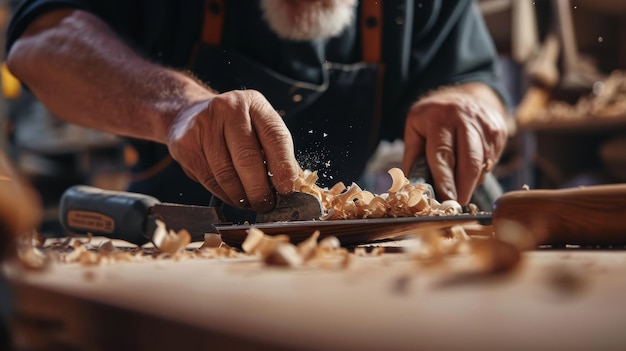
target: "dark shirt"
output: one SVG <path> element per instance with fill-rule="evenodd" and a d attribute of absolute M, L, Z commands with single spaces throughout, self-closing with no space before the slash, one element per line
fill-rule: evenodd
<path fill-rule="evenodd" d="M 421 0 L 385 0 L 383 14 L 383 48 L 382 57 L 385 67 L 382 104 L 382 121 L 377 138 L 391 140 L 402 137 L 404 119 L 409 108 L 419 96 L 442 85 L 475 81 L 482 82 L 492 87 L 507 101 L 506 95 L 499 81 L 496 51 L 477 7 L 471 0 Z M 92 12 L 104 19 L 131 46 L 148 59 L 177 69 L 188 69 L 195 43 L 199 40 L 202 24 L 204 0 L 26 0 L 16 12 L 8 28 L 7 51 L 34 17 L 48 10 L 63 7 L 73 7 Z M 358 10 L 355 8 L 357 20 L 338 37 L 310 42 L 294 42 L 282 40 L 273 33 L 263 19 L 258 0 L 226 1 L 225 21 L 221 47 L 277 75 L 298 81 L 318 85 L 324 80 L 324 63 L 353 64 L 361 61 Z M 244 77 L 223 86 L 215 87 L 219 90 L 235 88 L 249 88 Z"/>

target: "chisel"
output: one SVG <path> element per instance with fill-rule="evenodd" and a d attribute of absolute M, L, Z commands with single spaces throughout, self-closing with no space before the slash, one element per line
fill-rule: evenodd
<path fill-rule="evenodd" d="M 215 224 L 227 225 L 219 207 L 185 205 L 172 203 L 162 203 L 157 198 L 142 194 L 120 191 L 105 190 L 85 185 L 76 185 L 67 189 L 61 197 L 59 214 L 62 225 L 69 233 L 85 235 L 89 234 L 123 240 L 140 246 L 150 241 L 155 229 L 157 220 L 164 222 L 168 229 L 177 231 L 185 228 L 190 234 L 193 241 L 203 241 L 205 233 L 218 233 Z M 265 222 L 310 220 L 319 218 L 323 212 L 322 205 L 315 196 L 303 193 L 295 193 L 289 196 L 277 195 L 277 203 L 273 211 L 257 215 L 257 222 Z"/>

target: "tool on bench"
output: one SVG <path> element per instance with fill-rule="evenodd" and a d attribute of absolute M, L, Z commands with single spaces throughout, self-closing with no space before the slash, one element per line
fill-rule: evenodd
<path fill-rule="evenodd" d="M 162 203 L 156 198 L 140 194 L 118 191 L 110 191 L 82 185 L 77 185 L 66 190 L 61 199 L 60 208 L 60 220 L 65 229 L 71 233 L 86 235 L 90 234 L 123 240 L 139 245 L 146 243 L 150 240 L 156 226 L 156 220 L 162 220 L 170 230 L 186 229 L 192 235 L 192 241 L 203 241 L 205 233 L 220 233 L 224 241 L 236 246 L 242 243 L 251 227 L 257 227 L 269 235 L 288 234 L 294 243 L 306 239 L 317 229 L 321 232 L 320 237 L 338 236 L 343 245 L 358 244 L 396 238 L 422 230 L 439 229 L 458 224 L 490 221 L 490 214 L 451 216 L 434 216 L 344 220 L 319 220 L 323 213 L 323 207 L 318 198 L 310 194 L 297 192 L 287 196 L 277 195 L 277 204 L 274 210 L 257 216 L 257 222 L 253 224 L 236 224 L 225 222 L 219 208 L 206 206 L 195 206 L 167 203 Z"/>
<path fill-rule="evenodd" d="M 226 243 L 237 247 L 242 243 L 251 227 L 257 227 L 269 235 L 288 234 L 294 244 L 306 239 L 316 230 L 320 230 L 320 237 L 337 236 L 343 245 L 349 246 L 384 240 L 396 239 L 419 232 L 446 228 L 459 224 L 479 223 L 486 225 L 493 224 L 495 235 L 504 239 L 513 236 L 527 237 L 532 245 L 626 245 L 626 184 L 615 184 L 551 190 L 522 190 L 505 193 L 496 201 L 493 213 L 465 214 L 460 215 L 340 220 L 318 220 L 321 213 L 321 204 L 315 196 L 298 192 L 294 197 L 279 197 L 277 216 L 267 215 L 265 223 L 235 224 L 224 222 L 218 208 L 162 203 L 152 197 L 135 193 L 107 191 L 87 186 L 75 186 L 68 189 L 62 197 L 60 213 L 62 225 L 70 232 L 80 234 L 90 233 L 116 239 L 121 239 L 139 245 L 146 243 L 150 240 L 157 219 L 163 220 L 172 230 L 188 229 L 194 241 L 203 240 L 205 233 L 218 233 Z M 314 216 L 304 216 L 315 212 Z"/>
<path fill-rule="evenodd" d="M 156 220 L 164 222 L 168 228 L 177 231 L 185 228 L 191 235 L 193 241 L 203 241 L 205 233 L 218 233 L 215 225 L 232 225 L 225 222 L 219 207 L 186 205 L 171 203 L 163 203 L 154 197 L 136 193 L 106 190 L 84 185 L 75 185 L 66 190 L 62 196 L 60 203 L 60 220 L 67 232 L 85 235 L 89 233 L 114 239 L 120 239 L 139 245 L 147 243 L 156 229 Z M 295 193 L 290 196 L 277 195 L 277 205 L 273 211 L 257 215 L 257 222 L 293 221 L 319 218 L 323 212 L 321 204 L 316 197 L 303 193 Z"/>

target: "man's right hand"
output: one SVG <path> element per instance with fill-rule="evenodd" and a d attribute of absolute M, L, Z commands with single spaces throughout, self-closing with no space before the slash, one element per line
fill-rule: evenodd
<path fill-rule="evenodd" d="M 291 134 L 281 118 L 261 93 L 253 90 L 239 90 L 219 94 L 209 99 L 197 102 L 181 110 L 170 126 L 168 145 L 171 154 L 180 164 L 189 176 L 199 182 L 220 199 L 232 205 L 261 212 L 270 211 L 274 206 L 274 192 L 272 186 L 280 193 L 286 194 L 293 191 L 295 182 L 301 171 L 295 157 Z"/>
<path fill-rule="evenodd" d="M 167 144 L 173 157 L 182 165 L 188 175 L 200 182 L 211 192 L 229 204 L 258 211 L 268 211 L 274 207 L 274 190 L 285 194 L 292 191 L 300 170 L 295 158 L 291 136 L 282 119 L 260 93 L 250 90 L 229 92 L 217 95 L 190 76 L 149 62 L 135 52 L 102 20 L 90 12 L 63 8 L 43 13 L 32 22 L 11 48 L 7 62 L 13 74 L 25 83 L 53 114 L 69 122 L 121 135 Z"/>

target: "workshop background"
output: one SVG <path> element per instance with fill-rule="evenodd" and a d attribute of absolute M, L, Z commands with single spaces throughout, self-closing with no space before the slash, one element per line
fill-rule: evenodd
<path fill-rule="evenodd" d="M 536 1 L 480 0 L 479 4 L 501 57 L 508 88 L 515 104 L 510 125 L 511 135 L 507 149 L 493 173 L 507 191 L 526 187 L 552 189 L 586 185 L 626 182 L 626 98 L 626 45 L 626 2 L 619 0 L 540 0 Z M 17 167 L 41 194 L 44 209 L 43 234 L 55 236 L 63 233 L 58 221 L 57 202 L 64 190 L 74 184 L 88 184 L 107 189 L 124 189 L 129 177 L 125 169 L 135 161 L 134 153 L 115 136 L 65 123 L 49 113 L 33 96 L 19 86 L 3 64 L 1 79 L 3 97 L 0 101 L 0 147 L 7 152 Z M 386 170 L 400 163 L 402 143 L 382 143 L 359 185 L 377 192 L 385 188 Z M 0 5 L 0 26 L 5 29 L 12 11 L 22 0 L 4 1 Z"/>
<path fill-rule="evenodd" d="M 91 237 L 48 240 L 32 235 L 18 265 L 4 264 L 0 280 L 0 351 L 15 343 L 19 350 L 106 350 L 273 349 L 401 350 L 405 349 L 550 350 L 623 350 L 626 343 L 623 327 L 626 317 L 623 298 L 626 287 L 626 254 L 623 237 L 623 197 L 618 192 L 591 200 L 580 189 L 567 198 L 542 196 L 545 206 L 519 198 L 508 198 L 517 213 L 545 214 L 535 218 L 532 235 L 546 231 L 550 217 L 582 230 L 586 236 L 571 235 L 558 243 L 525 251 L 491 237 L 495 233 L 510 240 L 520 227 L 512 226 L 484 233 L 475 232 L 466 252 L 440 248 L 433 230 L 418 238 L 431 256 L 416 249 L 412 240 L 355 247 L 351 252 L 316 245 L 313 250 L 329 253 L 331 259 L 311 260 L 307 266 L 275 267 L 253 255 L 244 255 L 221 244 L 212 248 L 208 239 L 189 250 L 177 248 L 176 255 L 149 246 L 141 248 Z M 508 148 L 493 172 L 505 190 L 570 188 L 582 185 L 626 183 L 626 0 L 479 0 L 479 4 L 500 55 L 513 105 Z M 43 223 L 39 231 L 45 236 L 64 236 L 58 220 L 58 200 L 71 184 L 87 184 L 106 189 L 124 189 L 130 177 L 125 169 L 137 159 L 118 137 L 64 123 L 51 114 L 11 76 L 2 63 L 0 78 L 0 149 L 10 157 L 18 171 L 33 185 L 43 202 Z M 385 190 L 386 171 L 401 161 L 402 143 L 382 143 L 360 185 L 377 193 Z M 0 0 L 0 28 L 5 28 L 13 10 L 22 0 Z M 567 245 L 585 238 L 591 244 Z M 574 211 L 557 216 L 562 207 Z M 0 35 L 0 51 L 4 46 L 4 35 Z M 608 237 L 619 244 L 601 242 Z"/>

